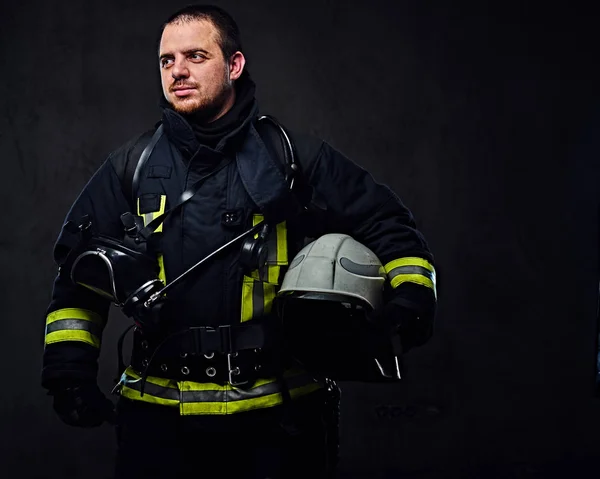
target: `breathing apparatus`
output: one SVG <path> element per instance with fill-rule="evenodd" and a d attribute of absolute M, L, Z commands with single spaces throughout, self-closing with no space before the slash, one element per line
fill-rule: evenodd
<path fill-rule="evenodd" d="M 155 231 L 169 216 L 179 211 L 198 191 L 205 180 L 230 164 L 232 160 L 227 159 L 183 192 L 177 204 L 144 226 L 141 217 L 128 212 L 121 215 L 124 235 L 122 240 L 95 233 L 89 216 L 83 217 L 79 222 L 69 221 L 65 224 L 65 231 L 77 237 L 76 246 L 72 248 L 61 268 L 67 270 L 72 281 L 110 300 L 138 325 L 144 328 L 157 328 L 159 321 L 159 312 L 166 298 L 166 293 L 181 283 L 206 262 L 228 248 L 241 243 L 239 261 L 246 272 L 264 268 L 268 254 L 267 238 L 271 230 L 271 223 L 265 219 L 216 249 L 166 285 L 158 278 L 159 268 L 156 259 L 157 244 L 161 234 Z M 299 168 L 295 158 L 293 145 L 287 132 L 272 116 L 260 116 L 257 121 L 275 128 L 281 141 L 284 160 L 285 180 L 290 192 L 294 192 Z M 163 134 L 163 128 L 161 124 L 141 155 L 133 176 L 132 192 L 136 191 L 143 167 Z"/>

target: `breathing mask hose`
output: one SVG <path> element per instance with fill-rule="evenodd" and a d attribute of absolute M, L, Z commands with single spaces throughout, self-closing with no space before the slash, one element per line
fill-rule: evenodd
<path fill-rule="evenodd" d="M 257 233 L 263 226 L 264 221 L 262 221 L 253 227 L 220 247 L 202 259 L 168 284 L 152 295 L 149 299 L 145 301 L 144 306 L 145 308 L 150 309 L 155 302 L 169 290 L 178 284 L 197 268 L 205 262 L 225 249 L 229 247 L 247 236 Z"/>

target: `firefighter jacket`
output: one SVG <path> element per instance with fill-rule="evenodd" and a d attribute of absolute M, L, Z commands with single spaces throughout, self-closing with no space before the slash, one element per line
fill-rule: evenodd
<path fill-rule="evenodd" d="M 124 192 L 122 171 L 136 144 L 149 138 L 151 131 L 115 150 L 88 182 L 70 209 L 66 219 L 76 221 L 88 214 L 95 231 L 116 238 L 124 237 L 120 216 L 133 208 L 148 223 L 177 203 L 182 193 L 204 176 L 201 187 L 178 214 L 167 217 L 157 230 L 161 234 L 159 262 L 161 279 L 168 283 L 202 258 L 270 214 L 281 174 L 273 165 L 276 160 L 256 131 L 257 108 L 255 104 L 246 120 L 213 149 L 198 143 L 189 124 L 178 114 L 166 108 L 163 114 L 164 133 L 146 164 L 133 203 Z M 209 261 L 186 281 L 170 291 L 160 315 L 171 332 L 194 326 L 215 326 L 248 322 L 270 314 L 272 303 L 289 262 L 308 238 L 332 232 L 348 234 L 375 252 L 384 266 L 392 289 L 400 293 L 408 284 L 435 295 L 435 274 L 432 255 L 410 212 L 389 188 L 375 182 L 371 175 L 324 141 L 313 137 L 291 134 L 305 181 L 324 207 L 320 221 L 298 221 L 293 218 L 280 218 L 270 234 L 267 269 L 245 273 L 239 263 L 239 247 L 233 247 Z M 97 362 L 110 304 L 108 300 L 71 282 L 68 273 L 59 268 L 47 314 L 42 376 L 42 384 L 49 389 L 56 380 L 96 380 Z M 228 414 L 282 404 L 280 385 L 273 377 L 260 377 L 250 389 L 243 389 L 227 384 L 211 383 L 210 379 L 190 381 L 170 377 L 169 372 L 148 376 L 144 395 L 139 392 L 140 371 L 129 366 L 121 378 L 121 394 L 126 397 L 180 408 L 181 414 Z M 323 386 L 303 370 L 289 369 L 285 375 L 292 399 Z M 144 358 L 149 343 L 158 341 L 135 331 L 133 356 Z M 54 248 L 55 259 L 59 264 L 68 249 L 63 228 Z"/>

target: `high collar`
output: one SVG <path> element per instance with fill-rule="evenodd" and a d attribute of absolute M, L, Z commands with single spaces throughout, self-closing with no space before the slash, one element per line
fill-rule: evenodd
<path fill-rule="evenodd" d="M 170 104 L 163 98 L 160 103 L 163 108 L 162 120 L 167 137 L 183 154 L 188 160 L 203 149 L 207 149 L 213 152 L 225 152 L 235 147 L 238 141 L 244 137 L 250 123 L 258 116 L 258 105 L 254 96 L 255 86 L 246 71 L 240 79 L 236 81 L 236 100 L 234 105 L 227 113 L 217 120 L 209 124 L 199 124 L 193 115 L 183 115 L 173 110 Z"/>

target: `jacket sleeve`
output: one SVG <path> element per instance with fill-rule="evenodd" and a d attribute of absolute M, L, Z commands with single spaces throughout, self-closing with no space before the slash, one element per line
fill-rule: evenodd
<path fill-rule="evenodd" d="M 434 259 L 422 234 L 418 231 L 412 214 L 393 191 L 385 185 L 377 183 L 370 174 L 325 142 L 321 142 L 315 153 L 309 156 L 313 158 L 305 167 L 309 183 L 315 191 L 316 195 L 326 206 L 326 233 L 346 233 L 372 250 L 378 257 L 384 266 L 388 279 L 388 288 L 396 301 L 419 312 L 430 311 L 434 306 L 436 295 Z"/>
<path fill-rule="evenodd" d="M 97 362 L 101 344 L 103 330 L 107 320 L 110 302 L 99 295 L 73 283 L 70 278 L 70 271 L 63 270 L 60 266 L 68 253 L 74 246 L 72 235 L 63 226 L 54 247 L 54 259 L 59 267 L 57 276 L 54 282 L 51 301 L 47 309 L 42 375 L 42 387 L 51 388 L 53 383 L 64 381 L 78 381 L 95 380 L 98 367 Z M 122 236 L 123 227 L 120 222 L 120 215 L 130 209 L 123 193 L 120 180 L 115 171 L 112 155 L 101 166 L 85 186 L 68 213 L 64 223 L 71 220 L 78 224 L 83 216 L 88 215 L 94 232 L 117 238 Z"/>

